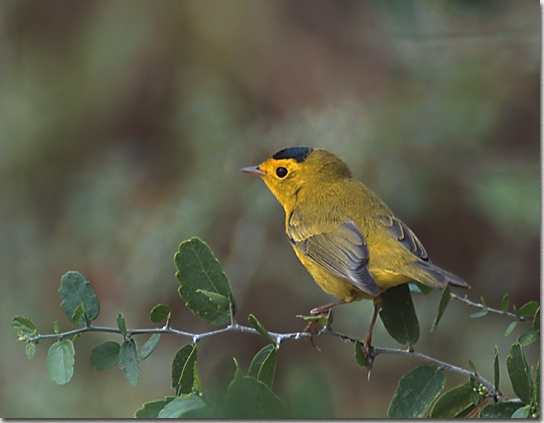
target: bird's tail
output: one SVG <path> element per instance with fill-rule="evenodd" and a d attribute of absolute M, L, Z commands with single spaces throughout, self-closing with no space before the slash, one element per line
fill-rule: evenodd
<path fill-rule="evenodd" d="M 433 287 L 442 288 L 448 284 L 454 286 L 465 288 L 470 288 L 469 284 L 459 277 L 435 265 L 428 261 L 419 260 L 412 263 L 411 267 L 414 271 L 412 275 L 407 275 L 420 282 Z"/>

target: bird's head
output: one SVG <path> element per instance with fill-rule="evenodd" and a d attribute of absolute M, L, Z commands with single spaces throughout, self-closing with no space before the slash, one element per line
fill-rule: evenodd
<path fill-rule="evenodd" d="M 292 210 L 300 191 L 304 190 L 305 195 L 311 195 L 313 190 L 319 190 L 322 184 L 332 183 L 340 179 L 351 177 L 351 172 L 346 164 L 337 156 L 325 150 L 305 147 L 290 147 L 277 152 L 266 161 L 256 166 L 243 168 L 242 171 L 260 176 L 283 207 L 287 210 Z"/>

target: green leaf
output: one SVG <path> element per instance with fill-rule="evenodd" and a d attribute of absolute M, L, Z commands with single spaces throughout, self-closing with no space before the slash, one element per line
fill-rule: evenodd
<path fill-rule="evenodd" d="M 511 418 L 514 419 L 527 418 L 530 416 L 531 412 L 531 407 L 530 405 L 526 405 L 526 406 L 519 408 L 512 414 Z"/>
<path fill-rule="evenodd" d="M 75 323 L 77 325 L 86 325 L 85 315 L 89 321 L 93 321 L 98 317 L 100 310 L 99 302 L 89 282 L 78 272 L 70 271 L 63 275 L 61 279 L 61 285 L 59 291 L 61 299 L 61 305 L 68 319 L 72 321 L 77 308 L 81 306 L 84 312 Z"/>
<path fill-rule="evenodd" d="M 90 358 L 90 362 L 93 367 L 99 371 L 105 370 L 113 367 L 119 363 L 120 355 L 120 350 L 121 346 L 118 342 L 112 341 L 106 341 L 94 347 L 91 353 Z"/>
<path fill-rule="evenodd" d="M 131 385 L 136 386 L 138 382 L 140 369 L 140 364 L 136 342 L 133 337 L 125 340 L 122 344 L 120 348 L 119 357 L 120 365 L 129 381 Z"/>
<path fill-rule="evenodd" d="M 399 343 L 413 345 L 419 340 L 419 325 L 416 313 L 413 304 L 408 286 L 405 283 L 394 288 L 388 289 L 384 294 L 384 298 L 379 315 L 389 335 Z"/>
<path fill-rule="evenodd" d="M 488 309 L 482 309 L 481 311 L 470 314 L 470 317 L 473 318 L 479 318 L 484 316 L 488 314 L 489 313 Z"/>
<path fill-rule="evenodd" d="M 277 344 L 277 342 L 268 332 L 264 327 L 257 319 L 253 314 L 250 314 L 248 318 L 249 322 L 254 329 L 260 334 L 264 336 L 276 344 Z"/>
<path fill-rule="evenodd" d="M 539 330 L 536 331 L 532 329 L 528 329 L 528 330 L 524 332 L 518 337 L 517 341 L 520 345 L 525 346 L 529 345 L 535 341 L 539 338 L 540 332 Z"/>
<path fill-rule="evenodd" d="M 119 313 L 117 317 L 117 323 L 119 330 L 125 337 L 127 336 L 127 332 L 126 321 L 122 313 Z"/>
<path fill-rule="evenodd" d="M 449 302 L 451 298 L 451 290 L 450 285 L 446 285 L 442 292 L 439 303 L 438 308 L 437 314 L 434 321 L 433 322 L 430 330 L 431 334 L 436 328 Z"/>
<path fill-rule="evenodd" d="M 540 328 L 540 306 L 535 313 L 533 320 L 532 327 L 533 330 L 538 331 Z"/>
<path fill-rule="evenodd" d="M 472 372 L 472 373 L 476 374 L 478 373 L 475 365 L 472 360 L 468 360 L 469 366 Z"/>
<path fill-rule="evenodd" d="M 208 405 L 206 401 L 202 396 L 195 394 L 185 394 L 187 395 L 182 395 L 175 398 L 163 407 L 158 414 L 158 418 L 180 418 L 189 413 L 200 410 L 205 409 Z"/>
<path fill-rule="evenodd" d="M 322 326 L 326 326 L 328 319 L 329 319 L 327 315 L 310 316 L 300 315 L 296 315 L 295 317 L 303 320 L 309 322 L 316 322 Z"/>
<path fill-rule="evenodd" d="M 500 379 L 500 372 L 499 357 L 498 348 L 499 347 L 495 346 L 495 351 L 494 362 L 493 367 L 494 365 L 494 388 L 497 393 L 501 392 L 500 391 L 499 387 Z"/>
<path fill-rule="evenodd" d="M 27 357 L 29 360 L 33 358 L 35 354 L 36 348 L 34 344 L 35 343 L 30 342 L 26 344 L 25 349 L 25 353 Z"/>
<path fill-rule="evenodd" d="M 520 344 L 516 343 L 511 346 L 510 353 L 507 358 L 507 367 L 512 387 L 517 396 L 526 404 L 530 403 L 532 395 L 531 378 L 530 373 L 523 350 Z"/>
<path fill-rule="evenodd" d="M 431 292 L 432 292 L 432 288 L 429 286 L 414 280 L 409 282 L 408 283 L 409 289 L 411 292 L 420 293 L 427 295 Z"/>
<path fill-rule="evenodd" d="M 168 305 L 164 304 L 159 304 L 153 308 L 150 313 L 150 320 L 155 323 L 159 323 L 163 320 L 169 318 L 171 311 L 170 307 Z"/>
<path fill-rule="evenodd" d="M 140 355 L 142 359 L 146 359 L 154 350 L 158 344 L 160 340 L 160 333 L 153 333 L 147 341 L 142 348 L 141 353 Z"/>
<path fill-rule="evenodd" d="M 59 334 L 60 330 L 60 325 L 58 321 L 59 320 L 55 320 L 54 325 L 54 332 L 57 334 Z"/>
<path fill-rule="evenodd" d="M 277 351 L 274 344 L 269 344 L 260 350 L 253 359 L 250 365 L 248 375 L 264 383 L 271 389 L 273 384 L 273 383 L 276 366 Z"/>
<path fill-rule="evenodd" d="M 21 316 L 16 316 L 12 318 L 11 324 L 14 330 L 18 336 L 23 337 L 31 337 L 36 335 L 37 331 L 36 327 L 33 322 L 29 319 L 25 317 Z"/>
<path fill-rule="evenodd" d="M 509 305 L 509 295 L 508 293 L 503 296 L 501 304 L 501 309 L 503 312 L 507 312 Z"/>
<path fill-rule="evenodd" d="M 203 320 L 213 324 L 225 324 L 231 319 L 231 312 L 235 316 L 237 308 L 228 278 L 223 271 L 219 263 L 207 245 L 198 238 L 194 237 L 189 240 L 182 242 L 174 258 L 177 269 L 176 277 L 180 283 L 179 294 L 193 313 Z M 231 307 L 225 307 L 223 298 L 227 299 L 227 304 Z"/>
<path fill-rule="evenodd" d="M 83 304 L 79 304 L 74 311 L 74 312 L 70 320 L 72 324 L 73 325 L 77 325 L 77 323 L 81 318 L 83 316 L 84 312 Z"/>
<path fill-rule="evenodd" d="M 516 321 L 512 321 L 508 327 L 505 332 L 505 336 L 509 336 L 510 334 L 515 328 L 519 322 L 520 321 L 514 320 Z"/>
<path fill-rule="evenodd" d="M 289 414 L 283 403 L 270 389 L 267 385 L 252 377 L 246 376 L 242 376 L 241 372 L 237 369 L 234 379 L 229 385 L 227 392 L 224 398 L 225 414 L 224 418 L 249 419 L 269 419 L 288 418 Z"/>
<path fill-rule="evenodd" d="M 363 350 L 361 342 L 357 339 L 356 338 L 355 345 L 355 357 L 356 361 L 361 367 L 365 367 L 367 366 L 367 362 L 365 354 Z"/>
<path fill-rule="evenodd" d="M 177 397 L 173 396 L 169 396 L 162 400 L 157 400 L 145 403 L 140 409 L 136 411 L 135 416 L 137 418 L 154 419 L 158 418 L 159 413 L 166 405 Z"/>
<path fill-rule="evenodd" d="M 173 360 L 172 365 L 171 374 L 172 386 L 176 391 L 176 395 L 187 394 L 191 393 L 195 385 L 196 364 L 197 354 L 197 350 L 196 345 L 187 344 L 178 350 Z"/>
<path fill-rule="evenodd" d="M 436 366 L 420 366 L 415 368 L 401 378 L 397 389 L 393 397 L 388 410 L 388 416 L 391 418 L 419 418 L 423 417 L 430 406 L 438 396 L 444 387 L 445 383 L 445 376 L 442 370 Z"/>
<path fill-rule="evenodd" d="M 229 309 L 229 301 L 228 297 L 225 296 L 217 293 L 205 290 L 199 289 L 196 290 L 197 293 L 201 293 L 207 296 L 210 301 L 216 306 L 218 310 L 223 311 L 228 311 Z"/>
<path fill-rule="evenodd" d="M 478 405 L 480 401 L 480 397 L 479 393 L 473 390 L 472 391 L 470 394 L 470 398 L 471 402 L 474 406 Z"/>
<path fill-rule="evenodd" d="M 68 339 L 63 339 L 52 344 L 48 351 L 47 362 L 51 379 L 56 383 L 60 385 L 65 385 L 70 381 L 74 373 L 75 351 L 72 341 Z"/>
<path fill-rule="evenodd" d="M 541 399 L 540 394 L 540 359 L 539 359 L 537 363 L 536 369 L 535 372 L 535 382 L 533 385 L 534 389 L 533 390 L 533 403 L 536 404 L 539 409 L 540 409 L 540 403 Z"/>
<path fill-rule="evenodd" d="M 469 383 L 465 383 L 446 392 L 438 398 L 431 411 L 430 418 L 453 418 L 461 416 L 467 413 L 469 410 L 474 408 L 471 398 L 471 394 L 474 392 L 472 387 Z"/>
<path fill-rule="evenodd" d="M 479 414 L 479 418 L 486 419 L 503 419 L 510 418 L 514 412 L 523 406 L 523 404 L 519 402 L 500 402 L 496 403 L 490 403 L 483 407 Z"/>
<path fill-rule="evenodd" d="M 531 316 L 536 312 L 539 307 L 539 304 L 535 301 L 529 301 L 529 302 L 522 306 L 518 311 L 519 316 L 527 317 Z"/>
<path fill-rule="evenodd" d="M 487 310 L 487 305 L 485 301 L 483 296 L 481 296 L 481 303 L 483 307 L 484 310 Z"/>

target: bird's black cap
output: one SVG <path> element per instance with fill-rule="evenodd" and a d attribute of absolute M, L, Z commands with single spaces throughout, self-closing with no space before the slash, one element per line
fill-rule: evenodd
<path fill-rule="evenodd" d="M 275 153 L 272 157 L 275 159 L 294 159 L 299 163 L 304 162 L 307 157 L 313 150 L 312 148 L 304 147 L 290 147 L 292 148 L 287 148 L 279 151 Z"/>

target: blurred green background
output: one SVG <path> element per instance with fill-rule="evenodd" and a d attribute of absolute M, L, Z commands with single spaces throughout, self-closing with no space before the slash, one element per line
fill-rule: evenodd
<path fill-rule="evenodd" d="M 237 320 L 245 325 L 251 312 L 272 331 L 299 331 L 305 324 L 294 317 L 333 300 L 316 286 L 296 258 L 283 231 L 283 211 L 261 181 L 240 172 L 239 168 L 259 163 L 281 148 L 300 145 L 327 148 L 345 159 L 357 178 L 365 182 L 418 234 L 434 262 L 463 277 L 473 286 L 468 297 L 498 308 L 505 292 L 518 307 L 540 296 L 540 6 L 531 0 L 345 1 L 115 1 L 3 0 L 0 4 L 0 284 L 3 295 L 1 313 L 0 416 L 13 418 L 130 417 L 145 402 L 170 395 L 170 363 L 176 350 L 191 340 L 164 335 L 155 353 L 142 363 L 139 386 L 131 387 L 119 367 L 99 373 L 88 364 L 91 347 L 111 337 L 100 334 L 83 335 L 76 343 L 76 372 L 71 384 L 59 387 L 50 381 L 45 361 L 49 342 L 39 344 L 35 358 L 29 362 L 9 323 L 16 313 L 32 318 L 41 333 L 52 332 L 54 320 L 59 319 L 62 331 L 69 329 L 57 292 L 63 273 L 77 269 L 91 282 L 103 306 L 96 325 L 115 326 L 115 316 L 122 311 L 130 328 L 149 327 L 148 311 L 160 301 L 173 307 L 173 327 L 198 332 L 213 329 L 192 316 L 178 296 L 173 257 L 180 242 L 196 235 L 209 244 L 230 278 L 239 307 Z M 274 390 L 299 417 L 384 417 L 399 378 L 420 362 L 388 355 L 377 358 L 370 381 L 354 361 L 352 345 L 320 337 L 318 353 L 307 341 L 287 342 L 280 349 Z M 429 334 L 440 292 L 414 298 L 423 331 L 416 350 L 466 368 L 470 358 L 484 377 L 491 379 L 495 344 L 504 363 L 510 346 L 525 328 L 521 324 L 509 338 L 503 334 L 511 320 L 498 316 L 470 319 L 473 309 L 453 301 L 435 333 Z M 234 373 L 233 356 L 246 370 L 253 355 L 267 343 L 262 337 L 231 333 L 199 343 L 199 367 L 204 390 L 217 401 Z M 360 337 L 365 335 L 373 308 L 369 301 L 341 307 L 335 313 L 335 330 Z M 378 321 L 374 341 L 376 346 L 397 347 Z M 540 348 L 536 343 L 525 349 L 533 366 Z M 502 389 L 512 394 L 503 364 Z M 456 375 L 447 374 L 449 387 L 464 381 Z"/>

